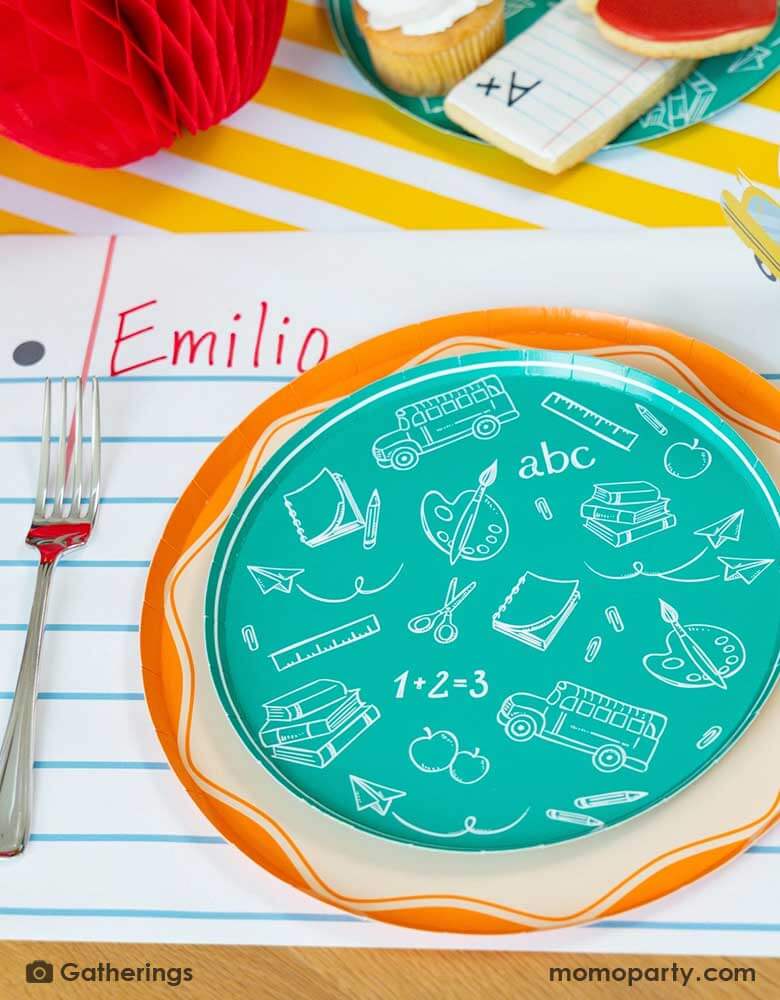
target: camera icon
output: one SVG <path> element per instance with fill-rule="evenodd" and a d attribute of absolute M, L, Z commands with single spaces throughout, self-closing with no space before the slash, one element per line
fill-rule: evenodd
<path fill-rule="evenodd" d="M 52 964 L 45 961 L 40 960 L 31 962 L 26 965 L 26 983 L 52 983 L 54 976 L 54 969 Z"/>

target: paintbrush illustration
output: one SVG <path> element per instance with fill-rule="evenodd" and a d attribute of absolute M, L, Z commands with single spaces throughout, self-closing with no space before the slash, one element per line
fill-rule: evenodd
<path fill-rule="evenodd" d="M 479 475 L 479 484 L 462 514 L 453 534 L 450 549 L 450 564 L 454 565 L 461 556 L 468 543 L 482 504 L 486 491 L 496 480 L 498 463 L 497 459 Z"/>
<path fill-rule="evenodd" d="M 725 690 L 727 686 L 725 681 L 712 661 L 680 622 L 677 610 L 662 599 L 659 599 L 662 620 L 667 624 L 671 625 L 672 629 L 679 639 L 684 651 L 692 662 L 696 666 L 706 675 L 710 678 L 713 683 Z"/>

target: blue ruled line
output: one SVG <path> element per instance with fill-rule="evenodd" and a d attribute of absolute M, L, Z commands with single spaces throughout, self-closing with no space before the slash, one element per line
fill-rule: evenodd
<path fill-rule="evenodd" d="M 147 497 L 143 496 L 133 497 L 104 497 L 99 500 L 101 505 L 145 504 L 166 505 L 174 505 L 178 500 L 178 496 L 163 496 Z M 0 497 L 0 504 L 33 506 L 36 498 L 31 497 Z M 66 497 L 63 502 L 70 503 L 71 498 Z"/>
<path fill-rule="evenodd" d="M 140 692 L 74 691 L 44 691 L 37 694 L 38 699 L 44 701 L 144 701 L 144 694 Z M 15 694 L 12 690 L 0 691 L 0 700 L 11 700 Z"/>
<path fill-rule="evenodd" d="M 120 436 L 102 435 L 101 440 L 102 445 L 119 444 L 173 444 L 206 443 L 219 443 L 224 439 L 224 435 L 132 435 Z M 0 444 L 32 444 L 39 445 L 42 439 L 40 435 L 0 435 Z M 52 443 L 59 443 L 59 437 L 53 435 L 50 439 Z M 82 440 L 87 443 L 91 443 L 91 436 L 84 436 Z"/>
<path fill-rule="evenodd" d="M 146 569 L 151 564 L 149 560 L 85 560 L 77 559 L 62 559 L 57 565 L 61 567 L 80 568 L 133 568 Z M 39 563 L 38 559 L 24 559 L 6 560 L 0 559 L 0 568 L 38 567 Z"/>
<path fill-rule="evenodd" d="M 53 843 L 161 843 L 186 844 L 227 845 L 228 841 L 219 836 L 197 835 L 148 834 L 100 833 L 88 833 L 40 834 L 32 833 L 29 841 Z"/>
<path fill-rule="evenodd" d="M 780 932 L 780 923 L 769 923 L 749 922 L 745 923 L 727 922 L 690 922 L 613 920 L 609 919 L 589 925 L 590 928 L 603 929 L 622 929 L 692 931 L 708 931 L 767 932 L 776 933 Z"/>
<path fill-rule="evenodd" d="M 41 760 L 34 762 L 34 769 L 61 770 L 148 770 L 167 771 L 171 768 L 167 762 L 141 761 L 71 761 Z"/>
<path fill-rule="evenodd" d="M 309 922 L 318 923 L 364 923 L 366 919 L 342 913 L 285 913 L 241 911 L 216 911 L 104 908 L 14 907 L 0 907 L 0 916 L 78 917 L 117 918 L 218 920 L 223 921 Z"/>
<path fill-rule="evenodd" d="M 102 624 L 81 623 L 77 624 L 67 623 L 59 623 L 57 624 L 47 624 L 44 630 L 54 632 L 123 632 L 136 633 L 140 630 L 138 624 Z M 28 623 L 0 623 L 0 631 L 27 631 Z"/>

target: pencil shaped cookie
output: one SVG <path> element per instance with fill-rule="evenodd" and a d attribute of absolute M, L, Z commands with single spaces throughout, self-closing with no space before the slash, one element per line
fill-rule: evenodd
<path fill-rule="evenodd" d="M 694 62 L 650 59 L 621 50 L 602 38 L 591 17 L 579 9 L 575 0 L 564 0 L 457 85 L 444 100 L 447 116 L 474 134 L 546 172 L 556 174 L 581 161 L 605 145 L 664 96 L 692 70 Z"/>
<path fill-rule="evenodd" d="M 593 11 L 598 28 L 605 38 L 628 51 L 656 58 L 701 59 L 733 52 L 756 45 L 770 33 L 777 17 L 777 0 L 655 0 L 580 0 L 580 9 Z"/>

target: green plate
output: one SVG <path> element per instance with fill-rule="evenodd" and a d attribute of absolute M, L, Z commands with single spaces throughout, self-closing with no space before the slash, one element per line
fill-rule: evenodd
<path fill-rule="evenodd" d="M 626 146 L 667 135 L 711 118 L 741 100 L 767 80 L 780 68 L 780 20 L 771 35 L 760 44 L 741 52 L 703 60 L 692 74 L 653 108 L 619 135 L 607 148 Z M 375 73 L 366 45 L 354 19 L 351 0 L 327 0 L 327 9 L 334 34 L 342 51 L 366 80 L 400 110 L 442 131 L 481 141 L 447 118 L 444 112 L 442 98 L 417 98 L 401 95 L 384 84 Z M 513 39 L 547 12 L 559 0 L 505 0 L 507 41 Z"/>
<path fill-rule="evenodd" d="M 687 786 L 732 745 L 752 719 L 776 680 L 780 642 L 777 600 L 780 564 L 780 495 L 757 458 L 725 422 L 690 396 L 644 373 L 574 354 L 521 351 L 479 354 L 426 365 L 382 380 L 329 408 L 281 449 L 248 487 L 222 535 L 210 574 L 206 600 L 206 638 L 213 679 L 231 723 L 252 755 L 295 795 L 348 824 L 408 844 L 465 851 L 515 849 L 560 842 L 601 830 L 639 814 Z"/>

